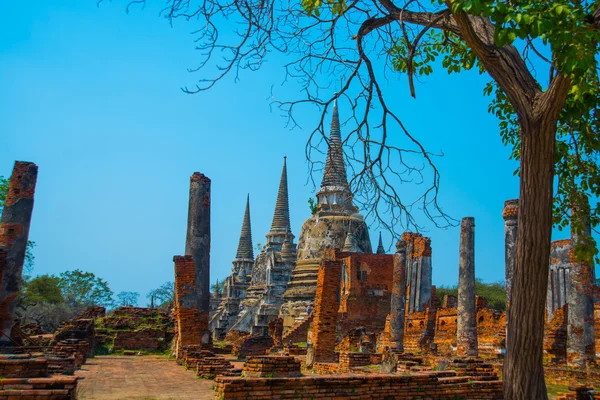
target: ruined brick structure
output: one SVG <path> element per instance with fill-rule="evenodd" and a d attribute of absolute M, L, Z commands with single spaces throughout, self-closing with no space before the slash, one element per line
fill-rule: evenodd
<path fill-rule="evenodd" d="M 337 250 L 327 250 L 319 267 L 315 300 L 314 316 L 309 336 L 310 345 L 307 357 L 307 364 L 337 362 L 336 344 L 339 338 L 343 338 L 359 327 L 366 332 L 381 332 L 385 326 L 386 317 L 390 312 L 391 296 L 392 290 L 391 286 L 393 270 L 394 257 L 390 255 L 354 253 L 341 252 Z M 376 342 L 370 343 L 374 351 Z M 359 343 L 360 348 L 364 347 L 365 343 Z"/>
<path fill-rule="evenodd" d="M 416 233 L 406 232 L 401 236 L 407 245 L 407 309 L 409 313 L 424 311 L 429 305 L 431 297 L 432 277 L 431 248 L 431 239 Z"/>
<path fill-rule="evenodd" d="M 393 263 L 393 272 L 390 317 L 389 315 L 390 347 L 399 352 L 404 352 L 404 335 L 405 325 L 406 303 L 406 242 L 401 240 L 397 242 Z"/>
<path fill-rule="evenodd" d="M 16 318 L 15 314 L 27 244 L 30 225 L 34 202 L 34 195 L 37 179 L 38 168 L 34 163 L 16 161 L 11 176 L 0 224 L 0 325 L 3 335 L 0 335 L 0 346 L 11 346 L 11 335 Z"/>
<path fill-rule="evenodd" d="M 315 214 L 303 223 L 298 244 L 297 261 L 283 298 L 284 302 L 281 307 L 280 314 L 286 330 L 307 317 L 307 306 L 314 303 L 316 290 L 318 270 L 324 252 L 329 249 L 343 249 L 349 234 L 357 249 L 365 253 L 371 253 L 372 251 L 368 228 L 358 210 L 352 203 L 353 197 L 348 184 L 344 162 L 337 102 L 334 107 L 323 179 L 317 195 L 317 209 Z"/>
<path fill-rule="evenodd" d="M 337 362 L 337 354 L 335 350 L 337 336 L 337 320 L 339 307 L 340 279 L 342 272 L 342 260 L 335 260 L 335 253 L 333 256 L 334 260 L 324 258 L 318 272 L 317 287 L 315 301 L 315 317 L 311 326 L 309 341 L 310 346 L 307 354 L 306 365 L 310 367 L 315 363 L 326 362 Z"/>
<path fill-rule="evenodd" d="M 555 312 L 563 307 L 567 303 L 570 285 L 570 278 L 572 265 L 570 260 L 571 244 L 571 240 L 561 240 L 552 242 L 551 246 L 550 265 L 546 305 L 546 309 L 549 320 L 552 320 Z"/>
<path fill-rule="evenodd" d="M 203 335 L 208 329 L 208 313 L 203 312 L 199 309 L 197 301 L 196 282 L 196 273 L 194 261 L 192 256 L 174 256 L 175 270 L 175 318 L 177 333 L 176 353 L 179 359 L 183 347 L 188 346 L 201 346 L 203 343 Z"/>
<path fill-rule="evenodd" d="M 288 377 L 288 378 L 301 376 L 301 368 L 300 361 L 294 357 L 286 356 L 262 356 L 260 357 L 254 356 L 246 359 L 242 372 L 245 377 L 255 378 L 264 377 L 271 378 Z"/>
<path fill-rule="evenodd" d="M 165 310 L 154 308 L 128 307 L 119 307 L 111 312 L 108 316 L 103 317 L 96 322 L 96 334 L 99 344 L 107 349 L 113 348 L 115 350 L 131 350 L 162 351 L 168 348 L 173 338 L 174 325 L 170 314 Z"/>
<path fill-rule="evenodd" d="M 581 269 L 582 263 L 575 262 L 574 255 L 573 240 L 559 240 L 552 243 L 551 247 L 550 270 L 546 306 L 546 323 L 544 351 L 547 360 L 556 363 L 568 362 L 569 365 L 581 367 L 587 363 L 593 363 L 595 358 L 596 337 L 598 336 L 594 326 L 593 279 L 593 269 L 585 266 Z"/>
<path fill-rule="evenodd" d="M 401 399 L 414 400 L 426 398 L 445 400 L 457 399 L 457 393 L 463 400 L 473 399 L 482 400 L 503 398 L 501 381 L 488 381 L 474 380 L 467 376 L 461 377 L 450 371 L 425 373 L 414 375 L 385 375 L 381 374 L 365 375 L 350 375 L 333 377 L 329 376 L 305 376 L 291 379 L 283 378 L 257 378 L 251 379 L 222 377 L 215 380 L 216 385 L 215 389 L 217 397 L 223 399 L 233 399 L 247 397 L 257 400 L 292 397 L 301 395 L 305 398 L 342 398 L 351 400 L 368 399 Z"/>
<path fill-rule="evenodd" d="M 202 322 L 197 327 L 203 331 L 198 332 L 201 340 L 198 344 L 209 345 L 211 337 L 208 322 L 208 318 L 210 310 L 210 217 L 211 195 L 211 182 L 209 178 L 198 172 L 194 172 L 190 178 L 190 187 L 187 230 L 185 252 L 186 256 L 190 256 L 194 267 L 194 276 L 193 281 L 188 281 L 183 285 L 194 284 L 193 290 L 187 288 L 180 292 L 179 301 L 180 310 L 191 307 L 193 301 Z M 183 275 L 187 274 L 187 263 L 185 271 Z M 176 258 L 176 275 L 177 273 L 177 256 Z M 189 259 L 184 262 L 188 263 Z"/>

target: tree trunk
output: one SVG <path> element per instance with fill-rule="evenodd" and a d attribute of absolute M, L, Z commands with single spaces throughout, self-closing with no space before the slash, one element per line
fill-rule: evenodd
<path fill-rule="evenodd" d="M 505 361 L 503 375 L 505 400 L 526 399 L 547 400 L 547 394 L 544 380 L 543 359 L 544 314 L 548 277 L 552 222 L 553 188 L 556 119 L 546 113 L 536 118 L 521 118 L 520 185 L 520 195 L 516 258 L 510 303 L 507 339 L 507 356 Z"/>

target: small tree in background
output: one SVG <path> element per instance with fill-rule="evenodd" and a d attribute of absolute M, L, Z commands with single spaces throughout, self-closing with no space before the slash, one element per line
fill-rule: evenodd
<path fill-rule="evenodd" d="M 71 304 L 82 308 L 99 305 L 107 307 L 112 305 L 113 301 L 112 297 L 113 293 L 109 287 L 107 282 L 90 272 L 86 272 L 76 269 L 77 270 L 64 272 L 59 275 L 60 279 L 59 284 L 66 301 Z"/>
<path fill-rule="evenodd" d="M 115 303 L 116 306 L 134 306 L 134 307 L 138 305 L 139 295 L 140 297 L 139 293 L 135 292 L 121 292 L 116 295 L 117 299 Z"/>
<path fill-rule="evenodd" d="M 35 305 L 41 303 L 58 304 L 64 302 L 62 291 L 59 285 L 60 281 L 60 278 L 54 275 L 45 274 L 36 277 L 27 282 L 24 287 L 24 292 L 21 299 L 21 302 L 26 305 Z"/>
<path fill-rule="evenodd" d="M 174 300 L 174 282 L 168 281 L 159 287 L 155 289 L 150 291 L 146 296 L 151 306 L 167 309 L 171 308 L 173 304 Z"/>

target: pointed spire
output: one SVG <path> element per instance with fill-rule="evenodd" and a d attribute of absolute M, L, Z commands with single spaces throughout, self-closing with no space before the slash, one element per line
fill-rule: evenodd
<path fill-rule="evenodd" d="M 386 254 L 386 252 L 382 242 L 382 236 L 380 231 L 379 234 L 379 243 L 377 249 L 376 254 Z"/>
<path fill-rule="evenodd" d="M 344 161 L 342 143 L 338 110 L 337 97 L 334 102 L 334 106 L 330 131 L 329 145 L 323 179 L 321 184 L 321 188 L 328 186 L 337 186 L 348 187 L 346 171 Z"/>
<path fill-rule="evenodd" d="M 248 194 L 244 217 L 240 237 L 239 243 L 236 256 L 236 259 L 254 259 L 252 244 L 251 224 L 250 217 L 249 194 Z"/>
<path fill-rule="evenodd" d="M 289 205 L 288 194 L 287 173 L 286 158 L 284 155 L 284 161 L 276 203 L 274 215 L 271 228 L 271 233 L 278 232 L 290 232 L 290 224 Z"/>

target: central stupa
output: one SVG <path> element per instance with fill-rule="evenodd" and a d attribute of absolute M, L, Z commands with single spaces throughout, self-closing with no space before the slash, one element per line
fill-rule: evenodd
<path fill-rule="evenodd" d="M 343 153 L 337 102 L 334 105 L 327 157 L 323 177 L 320 188 L 316 195 L 317 199 L 317 209 L 314 215 L 305 221 L 301 230 L 297 251 L 297 262 L 291 278 L 283 297 L 284 302 L 280 311 L 280 316 L 284 321 L 284 327 L 288 328 L 295 323 L 303 320 L 307 315 L 307 306 L 314 304 L 318 268 L 325 250 L 337 248 L 343 249 L 348 235 L 353 236 L 354 249 L 370 254 L 372 250 L 367 224 L 352 202 L 353 196 L 348 183 Z"/>

